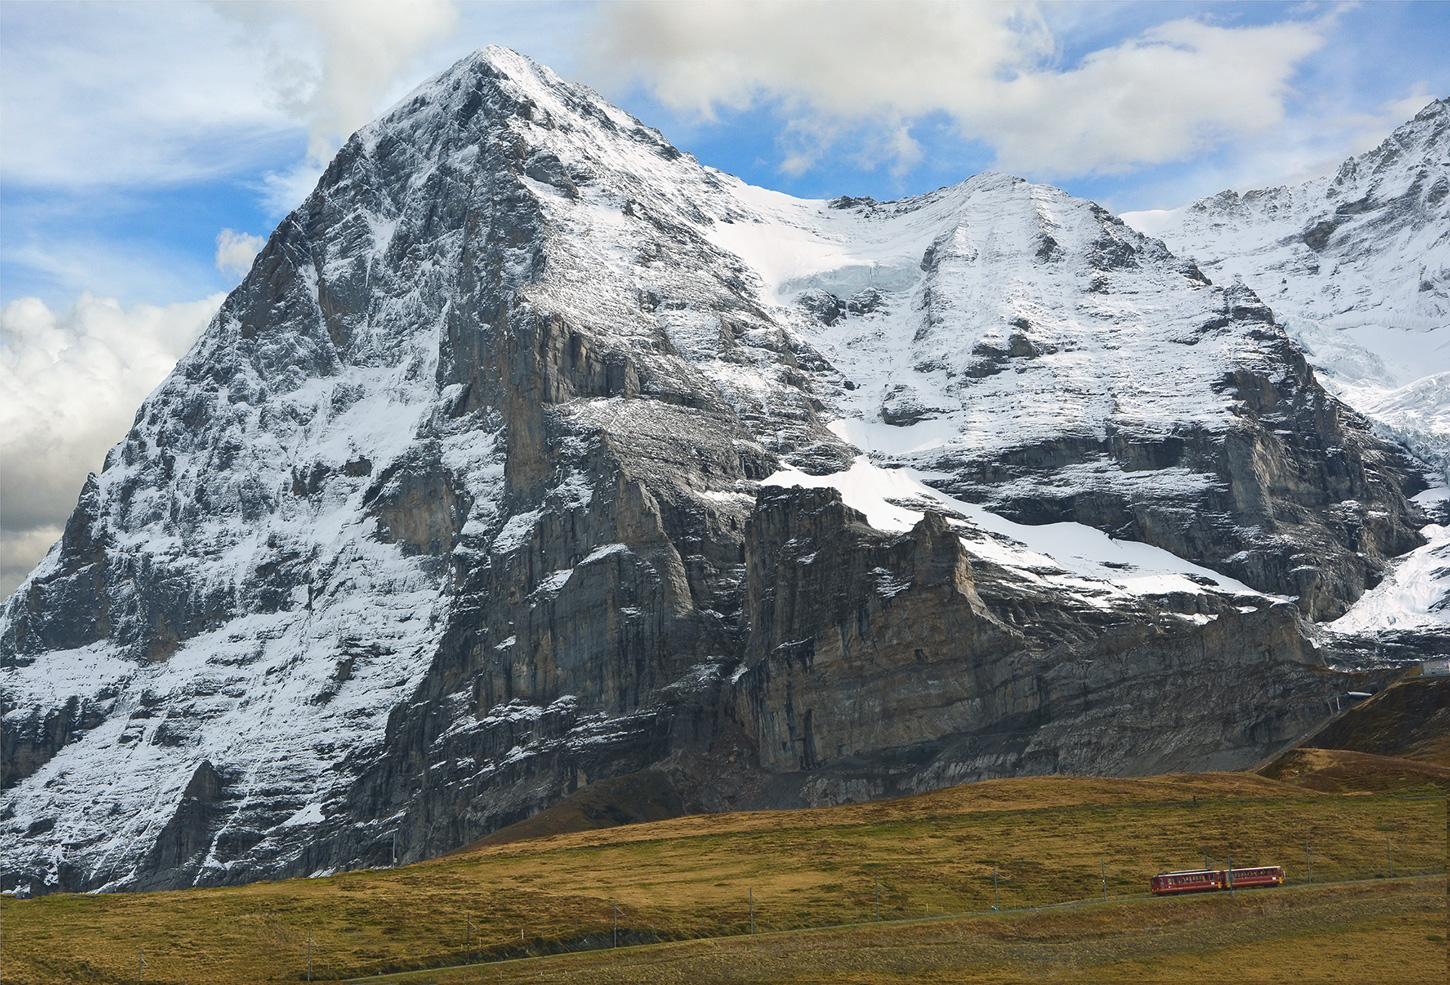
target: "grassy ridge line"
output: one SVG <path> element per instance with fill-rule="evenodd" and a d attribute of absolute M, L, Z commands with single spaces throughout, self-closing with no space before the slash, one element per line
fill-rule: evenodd
<path fill-rule="evenodd" d="M 1229 897 L 1225 894 L 1078 905 L 1065 914 L 1062 906 L 1003 913 L 928 918 L 554 956 L 353 980 L 349 985 L 460 985 L 467 982 L 551 981 L 564 985 L 771 982 L 1037 982 L 1063 979 L 1077 983 L 1162 982 L 1281 982 L 1293 979 L 1318 983 L 1443 982 L 1445 902 L 1444 877 L 1423 877 L 1352 886 L 1310 886 Z"/>
<path fill-rule="evenodd" d="M 113 981 L 134 977 L 136 948 L 146 946 L 150 981 L 199 985 L 299 978 L 311 930 L 319 977 L 345 977 L 456 962 L 464 941 L 464 914 L 476 925 L 475 948 L 500 958 L 523 930 L 534 951 L 601 940 L 610 934 L 610 906 L 621 904 L 624 940 L 707 938 L 745 929 L 748 891 L 756 893 L 756 927 L 762 931 L 853 923 L 872 912 L 874 879 L 881 880 L 883 917 L 979 911 L 991 903 L 993 865 L 1002 871 L 1001 905 L 1014 908 L 1096 897 L 1102 857 L 1107 856 L 1110 893 L 1140 893 L 1154 872 L 1200 865 L 1203 848 L 1221 865 L 1231 853 L 1237 863 L 1301 864 L 1304 836 L 1311 838 L 1317 880 L 1383 863 L 1386 834 L 1394 841 L 1397 869 L 1443 867 L 1446 853 L 1446 802 L 1377 794 L 1349 796 L 1311 792 L 1256 776 L 1212 775 L 1182 779 L 1100 780 L 1090 778 L 994 781 L 888 804 L 755 815 L 694 818 L 508 844 L 397 869 L 351 872 L 327 878 L 173 893 L 4 900 L 3 954 L 6 982 Z"/>
<path fill-rule="evenodd" d="M 936 822 L 963 814 L 1028 814 L 1050 808 L 1062 814 L 1099 812 L 1110 807 L 1136 808 L 1223 807 L 1297 796 L 1307 799 L 1316 794 L 1377 793 L 1402 801 L 1445 800 L 1450 786 L 1450 768 L 1435 768 L 1434 773 L 1420 774 L 1382 790 L 1371 777 L 1355 776 L 1355 780 L 1326 789 L 1298 784 L 1297 778 L 1263 777 L 1247 774 L 1193 774 L 1135 780 L 1053 777 L 985 781 L 898 799 L 834 807 L 686 816 L 653 823 L 542 834 L 524 841 L 495 842 L 491 837 L 442 856 L 444 860 L 505 857 L 516 852 L 531 855 L 553 849 L 577 849 L 674 838 L 744 834 L 761 831 L 818 831 L 879 823 Z M 1114 789 L 1112 797 L 1088 796 L 1076 801 L 1062 795 L 1058 785 L 1137 785 L 1178 795 L 1149 798 Z M 1000 787 L 991 798 L 975 796 L 981 788 Z M 1381 762 L 1369 764 L 1377 772 L 1383 772 Z"/>
<path fill-rule="evenodd" d="M 921 819 L 964 813 L 1014 812 L 1052 807 L 1089 809 L 1124 804 L 1147 807 L 1177 805 L 1196 797 L 1206 800 L 1278 798 L 1286 795 L 1286 786 L 1276 780 L 1245 773 L 1208 773 L 1204 774 L 1173 774 L 1143 778 L 1116 778 L 1049 776 L 981 781 L 905 797 L 829 807 L 692 815 L 644 824 L 569 832 L 547 833 L 525 842 L 521 850 L 532 852 L 542 844 L 592 845 L 702 834 L 741 833 L 765 828 L 778 829 L 785 818 L 809 828 L 847 827 L 876 822 Z M 491 836 L 451 853 L 445 858 L 504 853 L 520 842 L 495 843 Z"/>
<path fill-rule="evenodd" d="M 1296 745 L 1321 750 L 1340 750 L 1397 759 L 1404 763 L 1450 766 L 1450 678 L 1406 675 L 1369 698 L 1350 707 Z"/>

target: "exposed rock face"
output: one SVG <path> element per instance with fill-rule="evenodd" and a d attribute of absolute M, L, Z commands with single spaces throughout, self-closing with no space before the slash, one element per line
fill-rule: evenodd
<path fill-rule="evenodd" d="M 809 770 L 878 752 L 910 748 L 924 737 L 965 731 L 972 723 L 996 717 L 982 712 L 976 681 L 963 670 L 984 668 L 992 654 L 1021 649 L 1026 641 L 992 616 L 975 592 L 967 550 L 940 514 L 928 514 L 908 533 L 892 537 L 874 530 L 833 491 L 776 489 L 762 492 L 749 528 L 746 599 L 750 631 L 740 692 L 740 720 L 752 726 L 762 766 L 773 772 Z"/>
<path fill-rule="evenodd" d="M 220 884 L 428 857 L 534 814 L 593 781 L 656 768 L 690 809 L 838 802 L 1018 772 L 1133 772 L 1242 766 L 1312 725 L 1341 679 L 1323 668 L 1302 619 L 1338 614 L 1376 578 L 1385 557 L 1419 544 L 1403 459 L 1325 392 L 1252 291 L 1211 286 L 1197 269 L 1085 201 L 997 174 L 904 202 L 796 202 L 700 166 L 624 113 L 512 53 L 491 49 L 458 64 L 348 141 L 310 198 L 276 230 L 246 279 L 85 487 L 61 542 L 4 606 L 4 880 L 32 891 Z"/>
<path fill-rule="evenodd" d="M 0 780 L 7 788 L 36 772 L 62 748 L 89 729 L 102 723 L 107 716 L 92 701 L 72 696 L 59 707 L 32 706 L 20 714 L 7 715 L 4 731 L 0 733 L 0 751 L 7 769 Z"/>
<path fill-rule="evenodd" d="M 1296 736 L 1324 714 L 1314 698 L 1334 692 L 1313 647 L 1302 636 L 1293 606 L 1262 601 L 1243 607 L 1216 596 L 1159 597 L 1109 609 L 1024 580 L 1015 572 L 971 558 L 955 523 L 929 513 L 909 531 L 893 536 L 871 528 L 831 490 L 767 490 L 761 497 L 751 529 L 749 603 L 754 627 L 737 693 L 739 720 L 751 728 L 763 767 L 805 778 L 802 795 L 819 804 L 920 790 L 962 780 L 1029 773 L 1130 773 L 1240 767 L 1261 748 Z M 1255 694 L 1249 714 L 1238 703 L 1246 692 Z"/>
<path fill-rule="evenodd" d="M 1430 639 L 1424 650 L 1450 649 L 1450 573 L 1439 559 L 1450 549 L 1445 485 L 1450 482 L 1450 100 L 1435 100 L 1373 150 L 1344 161 L 1335 173 L 1294 186 L 1222 193 L 1167 212 L 1125 214 L 1124 219 L 1192 258 L 1216 280 L 1240 282 L 1264 298 L 1331 393 L 1367 417 L 1379 435 L 1402 444 L 1424 462 L 1433 489 L 1419 499 L 1440 514 L 1421 533 L 1428 543 L 1399 566 L 1391 580 L 1333 626 L 1346 633 L 1376 633 L 1381 647 L 1416 647 L 1413 637 Z M 1313 434 L 1328 447 L 1343 443 L 1300 414 L 1292 421 L 1296 434 Z M 1380 555 L 1403 553 L 1405 545 L 1392 546 L 1382 530 L 1367 534 Z M 1346 475 L 1329 475 L 1329 487 L 1344 491 Z M 1310 490 L 1324 477 L 1311 476 Z M 1317 610 L 1335 616 L 1333 607 Z"/>
<path fill-rule="evenodd" d="M 833 214 L 838 223 L 849 216 L 893 242 L 931 215 L 939 232 L 924 251 L 917 283 L 868 315 L 834 323 L 821 333 L 824 353 L 859 387 L 839 399 L 850 422 L 842 430 L 880 461 L 911 464 L 930 473 L 937 487 L 1025 523 L 1077 522 L 1155 545 L 1229 573 L 1262 591 L 1294 596 L 1311 619 L 1333 618 L 1383 573 L 1385 559 L 1419 546 L 1418 517 L 1401 495 L 1421 489 L 1405 456 L 1372 436 L 1364 419 L 1327 396 L 1268 308 L 1244 286 L 1212 287 L 1195 268 L 1093 206 L 1015 179 L 982 176 L 966 201 L 915 201 Z M 788 213 L 777 221 L 788 228 L 804 226 L 809 217 Z M 794 279 L 796 283 L 831 282 L 832 273 Z M 1047 237 L 1055 248 L 1038 258 Z"/>

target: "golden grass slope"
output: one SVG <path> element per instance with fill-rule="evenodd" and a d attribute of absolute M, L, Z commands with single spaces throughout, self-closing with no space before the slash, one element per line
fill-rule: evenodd
<path fill-rule="evenodd" d="M 1206 851 L 1214 864 L 1283 864 L 1292 880 L 1303 880 L 1304 841 L 1308 838 L 1316 881 L 1388 873 L 1387 837 L 1397 873 L 1445 870 L 1446 808 L 1443 793 L 1430 785 L 1412 794 L 1326 794 L 1252 775 L 1208 774 L 1140 779 L 1042 778 L 988 781 L 895 801 L 828 809 L 699 816 L 483 847 L 419 865 L 233 888 L 135 895 L 65 896 L 3 902 L 0 971 L 6 983 L 134 981 L 138 947 L 147 949 L 147 982 L 238 983 L 299 979 L 305 971 L 306 939 L 311 932 L 316 979 L 453 964 L 462 956 L 467 932 L 475 956 L 502 957 L 599 946 L 611 937 L 613 905 L 618 904 L 623 942 L 675 941 L 742 933 L 747 929 L 749 893 L 755 893 L 757 931 L 768 932 L 862 921 L 874 917 L 878 882 L 883 919 L 982 910 L 992 906 L 994 866 L 1003 909 L 1102 897 L 1104 872 L 1110 897 L 1141 896 L 1154 872 L 1200 866 Z M 1144 901 L 1150 912 L 1174 912 L 1164 901 Z"/>
<path fill-rule="evenodd" d="M 1266 777 L 1325 792 L 1388 792 L 1422 788 L 1427 784 L 1434 784 L 1444 789 L 1450 789 L 1450 767 L 1395 757 L 1383 756 L 1345 750 L 1302 747 L 1285 753 L 1259 772 Z"/>
<path fill-rule="evenodd" d="M 1276 892 L 1101 903 L 1066 909 L 1016 912 L 688 942 L 533 959 L 365 980 L 400 984 L 547 981 L 559 985 L 735 985 L 739 983 L 991 983 L 995 985 L 1060 982 L 1088 985 L 1215 983 L 1238 985 L 1291 982 L 1317 985 L 1383 983 L 1440 985 L 1445 979 L 1445 881 L 1435 877 L 1370 884 L 1297 887 Z"/>
<path fill-rule="evenodd" d="M 1338 749 L 1399 758 L 1450 767 L 1450 677 L 1406 676 L 1331 721 L 1301 744 L 1313 748 Z"/>

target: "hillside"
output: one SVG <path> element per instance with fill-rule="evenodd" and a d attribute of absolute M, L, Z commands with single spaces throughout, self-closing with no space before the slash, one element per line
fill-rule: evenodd
<path fill-rule="evenodd" d="M 1444 789 L 1450 789 L 1450 767 L 1395 757 L 1369 754 L 1340 749 L 1329 749 L 1307 746 L 1290 750 L 1259 771 L 1261 775 L 1311 789 L 1334 793 L 1361 790 L 1388 792 L 1423 788 L 1429 783 Z"/>
<path fill-rule="evenodd" d="M 1423 956 L 1437 919 L 1443 956 L 1443 879 L 1431 885 L 1440 900 L 1427 911 L 1421 889 L 1387 887 L 1375 878 L 1389 874 L 1384 839 L 1391 838 L 1396 876 L 1445 872 L 1446 807 L 1443 792 L 1425 786 L 1411 796 L 1319 794 L 1247 774 L 1134 779 L 1048 778 L 989 781 L 894 801 L 811 810 L 698 816 L 493 845 L 402 868 L 218 889 L 3 900 L 1 953 L 7 982 L 114 981 L 134 972 L 138 948 L 145 948 L 149 981 L 242 984 L 271 979 L 295 980 L 304 973 L 309 933 L 317 978 L 457 963 L 466 943 L 477 957 L 523 957 L 612 944 L 614 905 L 623 945 L 748 933 L 753 895 L 756 933 L 875 921 L 878 889 L 882 920 L 988 910 L 995 902 L 1004 909 L 1111 898 L 1110 909 L 937 924 L 867 936 L 871 951 L 916 940 L 930 949 L 964 939 L 979 942 L 979 951 L 936 950 L 936 967 L 1018 962 L 1039 946 L 1038 960 L 1093 963 L 1168 958 L 1170 967 L 1212 967 L 1201 959 L 1219 948 L 1284 963 L 1326 932 L 1362 941 L 1381 933 L 1394 954 Z M 1315 893 L 1274 890 L 1240 894 L 1234 905 L 1142 899 L 1152 873 L 1213 863 L 1282 863 L 1292 885 L 1303 884 L 1305 839 L 1309 838 Z M 780 944 L 749 959 L 809 981 L 837 945 L 825 940 L 825 956 Z M 1369 888 L 1316 888 L 1346 878 L 1370 878 Z M 859 981 L 891 980 L 876 963 L 862 966 Z M 1358 958 L 1372 963 L 1389 955 L 1370 946 Z M 746 948 L 739 943 L 717 942 L 704 953 Z M 1255 934 L 1245 920 L 1266 920 Z"/>
<path fill-rule="evenodd" d="M 1350 708 L 1302 743 L 1317 748 L 1349 750 L 1377 755 L 1397 757 L 1450 767 L 1450 678 L 1408 676 Z"/>
<path fill-rule="evenodd" d="M 1437 962 L 1444 945 L 1443 881 L 1395 881 L 1385 886 L 1303 887 L 1273 898 L 1241 896 L 1237 901 L 1201 898 L 1121 904 L 1089 904 L 1080 908 L 930 920 L 663 945 L 636 949 L 511 962 L 487 969 L 488 981 L 519 982 L 544 978 L 562 985 L 669 985 L 686 981 L 703 985 L 755 982 L 870 985 L 979 982 L 985 985 L 1028 985 L 1056 975 L 1083 985 L 1118 985 L 1123 982 L 1172 984 L 1186 980 L 1233 985 L 1301 980 L 1323 985 L 1361 985 L 1366 982 L 1439 983 L 1442 975 Z M 378 983 L 450 985 L 477 980 L 477 968 L 366 979 Z"/>
<path fill-rule="evenodd" d="M 1428 781 L 1450 790 L 1450 678 L 1406 676 L 1368 698 L 1353 705 L 1317 731 L 1258 771 L 1264 776 L 1322 791 L 1370 790 L 1387 791 L 1421 786 Z"/>

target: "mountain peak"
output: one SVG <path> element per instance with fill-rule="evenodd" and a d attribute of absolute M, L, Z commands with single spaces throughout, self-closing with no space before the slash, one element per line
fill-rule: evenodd
<path fill-rule="evenodd" d="M 416 116 L 437 124 L 441 117 L 465 125 L 486 109 L 488 118 L 516 117 L 552 126 L 576 117 L 606 120 L 611 127 L 647 130 L 636 118 L 615 107 L 588 86 L 565 80 L 554 71 L 509 48 L 493 45 L 473 52 L 420 85 L 368 127 L 373 128 L 397 126 Z"/>
<path fill-rule="evenodd" d="M 510 48 L 491 44 L 463 58 L 430 81 L 442 88 L 456 87 L 467 79 L 472 81 L 491 80 L 505 85 L 520 97 L 536 99 L 584 97 L 593 102 L 603 102 L 602 98 L 585 86 L 565 80 L 551 69 Z"/>
<path fill-rule="evenodd" d="M 1383 199 L 1389 195 L 1399 195 L 1436 168 L 1443 172 L 1450 164 L 1450 101 L 1438 99 L 1428 104 L 1416 116 L 1399 127 L 1375 148 L 1343 162 L 1330 185 L 1329 194 L 1333 195 L 1345 186 L 1358 193 Z"/>
<path fill-rule="evenodd" d="M 1417 113 L 1413 120 L 1417 122 L 1438 118 L 1450 118 L 1450 97 L 1434 99 Z"/>

